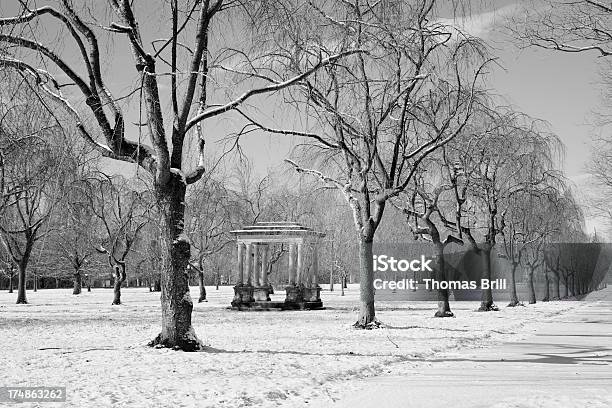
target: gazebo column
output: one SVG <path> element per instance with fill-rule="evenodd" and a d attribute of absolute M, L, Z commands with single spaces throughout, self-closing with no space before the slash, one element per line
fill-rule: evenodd
<path fill-rule="evenodd" d="M 270 301 L 271 300 L 269 296 L 271 291 L 271 287 L 268 283 L 267 275 L 268 257 L 269 245 L 266 243 L 257 244 L 258 249 L 257 253 L 260 255 L 261 262 L 256 262 L 255 273 L 255 279 L 257 283 L 254 289 L 254 297 L 255 301 L 262 302 Z M 257 254 L 255 258 L 256 259 L 258 258 Z"/>
<path fill-rule="evenodd" d="M 308 279 L 309 283 L 307 287 L 304 291 L 304 301 L 311 302 L 320 303 L 320 293 L 321 289 L 318 283 L 318 246 L 316 242 L 311 245 L 312 251 L 312 265 L 311 272 Z"/>
<path fill-rule="evenodd" d="M 289 247 L 289 260 L 288 265 L 289 283 L 286 287 L 286 296 L 285 303 L 291 305 L 297 305 L 294 307 L 300 307 L 296 304 L 303 302 L 303 286 L 300 285 L 300 274 L 302 262 L 301 253 L 301 243 L 290 242 Z"/>
<path fill-rule="evenodd" d="M 252 261 L 253 263 L 251 268 L 252 280 L 251 278 L 252 286 L 256 287 L 260 286 L 259 277 L 259 253 L 260 245 L 259 243 L 255 243 L 252 245 L 253 249 Z"/>
<path fill-rule="evenodd" d="M 263 246 L 261 256 L 261 286 L 267 287 L 268 285 L 268 277 L 267 270 L 268 272 L 269 252 L 269 244 L 268 246 L 267 244 Z"/>
<path fill-rule="evenodd" d="M 296 246 L 294 243 L 290 243 L 289 245 L 288 262 L 288 284 L 290 285 L 294 285 L 296 284 L 295 275 L 295 256 Z"/>
<path fill-rule="evenodd" d="M 303 244 L 304 243 L 300 242 L 297 245 L 297 262 L 296 281 L 296 285 L 299 285 L 298 286 L 302 284 L 303 274 Z"/>
<path fill-rule="evenodd" d="M 243 285 L 244 281 L 244 245 L 242 242 L 238 242 L 237 247 L 237 258 L 238 268 L 237 285 Z"/>
<path fill-rule="evenodd" d="M 252 272 L 251 274 L 252 268 L 252 244 L 250 243 L 246 243 L 245 246 L 245 257 L 246 267 L 245 271 L 246 275 L 247 285 L 252 286 Z"/>
<path fill-rule="evenodd" d="M 315 245 L 313 245 L 313 249 L 312 280 L 312 287 L 317 287 L 318 285 L 318 247 L 315 243 Z"/>
<path fill-rule="evenodd" d="M 240 309 L 242 305 L 247 304 L 253 301 L 253 289 L 251 285 L 251 277 L 250 273 L 251 269 L 251 243 L 244 243 L 239 241 L 237 245 L 238 276 L 237 283 L 234 287 L 235 294 L 232 303 L 231 301 L 232 306 Z M 247 282 L 245 283 L 245 273 Z"/>

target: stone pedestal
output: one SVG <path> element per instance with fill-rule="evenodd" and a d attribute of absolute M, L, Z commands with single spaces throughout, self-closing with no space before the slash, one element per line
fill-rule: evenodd
<path fill-rule="evenodd" d="M 309 302 L 319 302 L 321 301 L 320 297 L 321 287 L 317 286 L 316 287 L 306 288 L 303 289 L 303 297 L 304 301 Z"/>
<path fill-rule="evenodd" d="M 274 292 L 273 291 L 271 285 L 267 286 L 255 287 L 253 290 L 253 297 L 255 301 L 260 302 L 270 301 L 271 300 L 269 295 Z"/>
<path fill-rule="evenodd" d="M 300 285 L 289 285 L 285 287 L 286 291 L 286 296 L 285 303 L 299 303 L 304 301 L 303 293 L 303 289 L 305 289 Z"/>
<path fill-rule="evenodd" d="M 241 285 L 239 284 L 233 287 L 235 292 L 234 298 L 231 304 L 234 307 L 238 307 L 246 303 L 250 303 L 254 301 L 254 296 L 253 298 L 254 290 L 253 286 L 249 285 Z"/>

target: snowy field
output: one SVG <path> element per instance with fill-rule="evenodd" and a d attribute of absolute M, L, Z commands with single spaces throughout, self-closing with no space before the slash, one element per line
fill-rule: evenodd
<path fill-rule="evenodd" d="M 146 343 L 158 333 L 160 316 L 159 293 L 151 293 L 145 288 L 123 288 L 123 306 L 111 306 L 112 290 L 98 288 L 74 297 L 69 290 L 42 290 L 28 293 L 29 305 L 14 305 L 16 294 L 0 293 L 1 386 L 67 386 L 67 403 L 45 403 L 40 406 L 101 407 L 304 407 L 330 403 L 350 393 L 355 384 L 374 376 L 408 372 L 420 363 L 414 361 L 432 358 L 459 349 L 478 348 L 524 338 L 541 322 L 573 309 L 584 307 L 589 302 L 552 302 L 517 308 L 502 308 L 500 312 L 478 313 L 476 302 L 454 302 L 451 307 L 458 317 L 451 319 L 434 319 L 435 304 L 431 302 L 401 302 L 378 303 L 378 318 L 388 326 L 381 330 L 363 331 L 350 328 L 357 316 L 358 286 L 351 286 L 343 298 L 338 291 L 321 293 L 326 310 L 314 311 L 261 312 L 238 312 L 227 309 L 232 297 L 232 287 L 208 288 L 208 303 L 194 304 L 193 322 L 196 332 L 209 348 L 207 352 L 187 353 L 146 347 Z M 198 287 L 192 287 L 192 297 L 197 299 Z"/>

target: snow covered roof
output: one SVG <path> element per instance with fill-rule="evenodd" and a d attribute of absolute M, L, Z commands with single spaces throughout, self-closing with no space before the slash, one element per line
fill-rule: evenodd
<path fill-rule="evenodd" d="M 229 232 L 240 238 L 248 238 L 256 236 L 261 237 L 266 237 L 266 236 L 279 238 L 280 235 L 288 238 L 303 237 L 324 237 L 325 233 L 316 231 L 309 227 L 304 226 L 295 222 L 287 221 L 281 221 L 279 222 L 258 222 L 254 225 L 246 226 L 239 230 L 234 230 Z"/>

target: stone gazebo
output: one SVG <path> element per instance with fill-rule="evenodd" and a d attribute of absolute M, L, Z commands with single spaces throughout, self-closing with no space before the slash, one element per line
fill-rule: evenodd
<path fill-rule="evenodd" d="M 238 310 L 259 309 L 315 309 L 323 307 L 320 297 L 320 287 L 317 280 L 318 266 L 318 242 L 325 234 L 293 222 L 259 222 L 254 225 L 245 227 L 240 230 L 230 231 L 236 236 L 237 242 L 238 266 L 237 283 L 234 288 L 236 292 L 231 307 Z M 273 292 L 272 286 L 268 281 L 267 271 L 270 259 L 270 253 L 271 245 L 288 244 L 288 284 L 286 288 L 286 297 L 284 301 L 271 301 L 270 296 Z"/>

